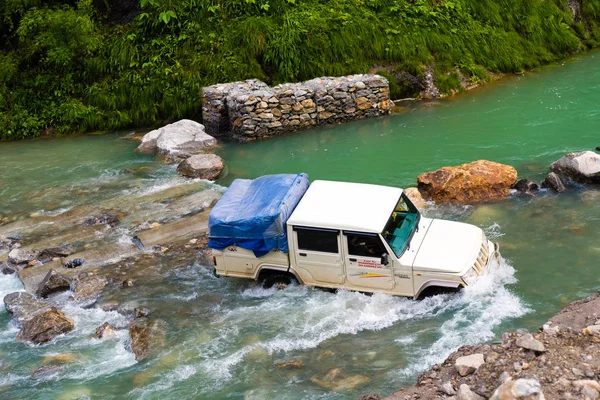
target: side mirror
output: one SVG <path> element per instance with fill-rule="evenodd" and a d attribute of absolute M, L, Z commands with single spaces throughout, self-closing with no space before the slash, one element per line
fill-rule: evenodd
<path fill-rule="evenodd" d="M 387 253 L 383 253 L 381 257 L 381 264 L 387 266 L 389 263 L 389 255 Z"/>

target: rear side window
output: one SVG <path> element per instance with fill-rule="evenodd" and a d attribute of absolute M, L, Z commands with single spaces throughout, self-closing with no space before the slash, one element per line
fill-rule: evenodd
<path fill-rule="evenodd" d="M 339 231 L 322 230 L 303 228 L 295 228 L 293 229 L 297 232 L 298 248 L 301 250 L 314 251 L 330 253 L 339 253 L 338 242 Z"/>

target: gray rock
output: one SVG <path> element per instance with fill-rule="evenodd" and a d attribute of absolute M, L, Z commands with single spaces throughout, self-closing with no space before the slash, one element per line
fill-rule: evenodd
<path fill-rule="evenodd" d="M 546 177 L 542 183 L 542 187 L 547 188 L 555 192 L 560 193 L 565 192 L 566 188 L 562 180 L 559 175 L 554 172 L 550 172 Z"/>
<path fill-rule="evenodd" d="M 17 248 L 10 251 L 8 255 L 8 262 L 18 265 L 26 264 L 36 259 L 37 255 L 37 252 L 33 250 L 29 250 L 20 248 Z"/>
<path fill-rule="evenodd" d="M 579 152 L 569 153 L 550 165 L 551 170 L 558 173 L 571 180 L 582 183 L 600 183 L 600 155 L 590 151 Z"/>
<path fill-rule="evenodd" d="M 181 162 L 177 168 L 177 172 L 184 176 L 191 178 L 196 178 L 205 179 L 213 181 L 219 177 L 224 168 L 223 160 L 218 156 L 214 154 L 201 154 L 199 155 L 195 155 Z"/>
<path fill-rule="evenodd" d="M 61 311 L 56 310 L 52 310 L 41 313 L 26 321 L 21 330 L 17 336 L 17 340 L 37 344 L 45 343 L 62 334 L 64 334 L 70 331 L 74 328 L 74 322 L 63 314 Z"/>
<path fill-rule="evenodd" d="M 515 381 L 510 378 L 496 389 L 490 399 L 491 400 L 544 400 L 545 398 L 542 392 L 540 383 L 534 379 L 518 379 Z"/>
<path fill-rule="evenodd" d="M 114 332 L 114 329 L 110 323 L 106 322 L 105 321 L 102 325 L 96 328 L 95 333 L 96 337 L 100 339 L 104 337 L 106 335 Z"/>
<path fill-rule="evenodd" d="M 14 320 L 17 326 L 21 327 L 27 321 L 39 314 L 56 309 L 55 308 L 55 304 L 35 299 L 33 295 L 25 292 L 15 292 L 4 296 L 4 303 L 7 311 L 12 314 Z"/>
<path fill-rule="evenodd" d="M 63 367 L 59 365 L 53 364 L 55 365 L 45 365 L 38 368 L 34 371 L 32 372 L 31 376 L 38 379 L 46 379 L 50 377 L 54 376 L 59 373 L 62 369 Z"/>
<path fill-rule="evenodd" d="M 590 399 L 596 399 L 600 398 L 600 385 L 597 381 L 593 380 L 577 380 L 572 382 L 572 385 L 576 388 L 580 390 L 581 394 Z"/>
<path fill-rule="evenodd" d="M 458 391 L 456 396 L 457 400 L 485 400 L 485 398 L 473 392 L 468 385 L 465 384 L 461 384 Z"/>
<path fill-rule="evenodd" d="M 155 153 L 157 150 L 157 140 L 161 133 L 161 130 L 153 130 L 142 137 L 141 143 L 138 147 L 137 150 L 144 153 Z"/>
<path fill-rule="evenodd" d="M 61 274 L 55 270 L 51 269 L 40 283 L 36 291 L 36 296 L 42 298 L 48 297 L 50 294 L 55 293 L 61 291 L 69 290 L 71 285 L 70 279 Z"/>
<path fill-rule="evenodd" d="M 466 376 L 471 374 L 475 372 L 479 367 L 485 363 L 483 354 L 472 354 L 472 355 L 460 357 L 455 361 L 455 367 L 460 376 Z"/>
<path fill-rule="evenodd" d="M 71 288 L 73 292 L 73 296 L 76 301 L 88 306 L 95 303 L 101 295 L 104 288 L 107 285 L 108 281 L 104 276 L 81 274 L 81 275 L 71 282 Z"/>
<path fill-rule="evenodd" d="M 449 396 L 453 396 L 457 394 L 457 393 L 452 384 L 450 381 L 447 381 L 438 387 L 438 391 L 445 394 Z"/>
<path fill-rule="evenodd" d="M 148 135 L 148 139 L 145 143 L 143 138 L 142 143 L 138 149 L 141 151 L 147 151 L 154 148 L 160 154 L 169 156 L 173 158 L 185 158 L 198 153 L 206 148 L 217 144 L 216 139 L 205 133 L 203 125 L 191 120 L 180 120 L 180 121 L 167 125 L 155 131 L 148 133 L 144 138 Z M 152 145 L 155 140 L 155 147 Z"/>
<path fill-rule="evenodd" d="M 75 252 L 75 248 L 70 244 L 67 244 L 51 248 L 43 249 L 37 256 L 37 260 L 44 264 L 45 264 L 51 261 L 55 258 L 61 258 L 66 257 Z"/>
<path fill-rule="evenodd" d="M 527 350 L 531 350 L 537 352 L 542 352 L 546 351 L 544 346 L 541 342 L 537 340 L 530 334 L 525 334 L 517 339 L 516 345 Z"/>

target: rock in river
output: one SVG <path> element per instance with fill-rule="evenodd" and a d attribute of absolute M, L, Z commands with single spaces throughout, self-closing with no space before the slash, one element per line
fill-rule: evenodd
<path fill-rule="evenodd" d="M 36 291 L 36 296 L 42 298 L 48 297 L 49 295 L 53 293 L 70 289 L 70 279 L 59 273 L 55 270 L 51 269 L 46 275 L 44 279 L 40 283 Z"/>
<path fill-rule="evenodd" d="M 216 145 L 216 139 L 206 133 L 203 125 L 193 121 L 184 119 L 150 132 L 142 138 L 142 142 L 138 148 L 139 151 L 152 153 L 155 152 L 175 158 L 186 158 L 201 151 L 207 147 Z"/>
<path fill-rule="evenodd" d="M 517 170 L 511 166 L 485 160 L 480 160 L 474 162 L 453 167 L 444 167 L 436 171 L 426 173 L 418 176 L 418 189 L 425 199 L 441 203 L 454 203 L 469 204 L 481 201 L 509 197 L 510 189 L 517 181 Z"/>
<path fill-rule="evenodd" d="M 131 349 L 135 356 L 136 360 L 140 361 L 147 358 L 153 351 L 156 347 L 160 347 L 164 345 L 165 334 L 164 331 L 164 322 L 157 320 L 151 320 L 147 318 L 137 318 L 129 324 L 129 332 L 131 339 Z"/>
<path fill-rule="evenodd" d="M 529 195 L 532 196 L 536 194 L 539 190 L 540 186 L 534 181 L 530 179 L 520 179 L 513 187 L 514 189 L 523 194 Z"/>
<path fill-rule="evenodd" d="M 89 275 L 82 273 L 72 282 L 71 287 L 73 291 L 73 296 L 76 301 L 90 305 L 96 302 L 101 295 L 104 288 L 108 282 L 107 278 L 103 276 L 93 275 Z"/>
<path fill-rule="evenodd" d="M 53 339 L 57 336 L 71 331 L 74 327 L 74 322 L 58 310 L 51 310 L 37 315 L 26 322 L 17 336 L 17 340 L 21 341 L 32 342 L 36 344 L 45 343 Z"/>
<path fill-rule="evenodd" d="M 555 192 L 559 193 L 563 192 L 567 189 L 566 188 L 560 176 L 554 172 L 550 172 L 542 183 L 542 187 L 547 188 Z"/>
<path fill-rule="evenodd" d="M 56 306 L 52 303 L 42 301 L 35 299 L 33 295 L 25 292 L 15 292 L 5 296 L 3 301 L 8 312 L 12 314 L 14 320 L 17 326 L 23 326 L 24 323 L 38 314 L 54 310 Z"/>
<path fill-rule="evenodd" d="M 600 183 L 600 155 L 590 151 L 579 152 L 569 153 L 550 165 L 550 169 L 555 172 L 570 180 L 581 183 Z"/>
<path fill-rule="evenodd" d="M 177 172 L 186 177 L 193 178 L 199 178 L 214 181 L 219 177 L 224 167 L 223 160 L 218 155 L 212 154 L 198 154 L 200 155 L 195 155 L 181 162 L 177 168 Z"/>

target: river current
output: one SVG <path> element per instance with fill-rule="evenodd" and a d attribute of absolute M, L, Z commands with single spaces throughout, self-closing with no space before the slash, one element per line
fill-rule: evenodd
<path fill-rule="evenodd" d="M 107 321 L 117 328 L 126 328 L 128 321 L 118 313 L 70 306 L 67 312 L 75 321 L 76 330 L 44 346 L 29 346 L 15 341 L 17 330 L 0 303 L 0 398 L 62 399 L 83 398 L 103 399 L 220 398 L 241 399 L 350 399 L 366 393 L 389 394 L 404 385 L 413 383 L 418 373 L 439 362 L 460 345 L 498 340 L 502 332 L 519 327 L 535 329 L 569 302 L 587 296 L 600 288 L 600 189 L 577 187 L 562 195 L 543 192 L 535 197 L 517 197 L 476 206 L 430 207 L 424 214 L 477 224 L 500 246 L 504 259 L 472 287 L 458 293 L 435 296 L 419 301 L 377 294 L 372 296 L 344 291 L 334 293 L 294 285 L 282 291 L 262 289 L 253 282 L 212 277 L 209 266 L 156 263 L 160 277 L 137 287 L 126 301 L 140 303 L 154 310 L 153 315 L 167 322 L 167 345 L 157 357 L 139 364 L 128 350 L 126 330 L 107 340 L 95 339 L 94 328 Z M 522 76 L 511 77 L 450 99 L 426 103 L 406 104 L 403 113 L 373 120 L 320 129 L 248 144 L 226 144 L 218 151 L 227 164 L 227 175 L 216 184 L 227 186 L 236 177 L 253 178 L 264 174 L 307 172 L 311 179 L 331 179 L 413 187 L 418 173 L 484 158 L 516 166 L 520 176 L 540 180 L 547 173 L 549 164 L 567 152 L 593 149 L 600 144 L 600 53 L 594 52 Z M 175 173 L 175 167 L 134 152 L 136 142 L 123 139 L 124 133 L 0 144 L 0 217 L 24 219 L 31 215 L 58 214 L 79 206 L 113 198 L 127 198 L 133 193 L 150 193 L 186 182 Z M 59 373 L 40 380 L 29 376 L 48 357 L 65 353 L 75 356 Z M 331 389 L 318 384 L 329 371 L 339 367 L 347 387 Z M 16 277 L 0 276 L 0 297 L 22 288 Z M 305 365 L 298 369 L 277 369 L 275 363 L 300 359 Z"/>

